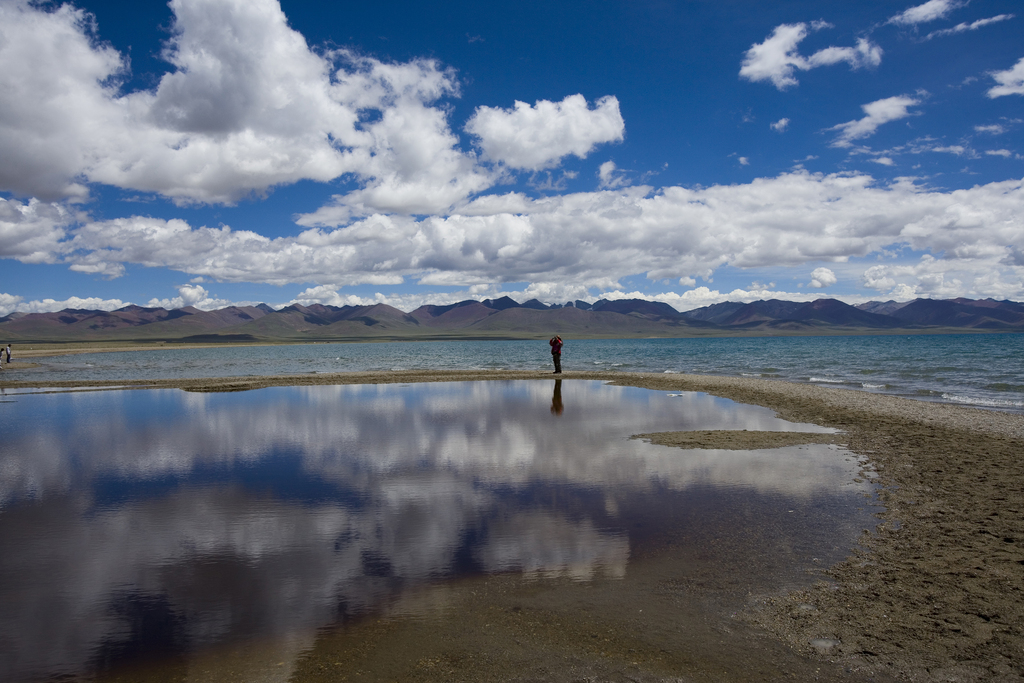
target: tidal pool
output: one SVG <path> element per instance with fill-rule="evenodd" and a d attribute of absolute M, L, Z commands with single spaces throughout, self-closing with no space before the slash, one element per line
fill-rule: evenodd
<path fill-rule="evenodd" d="M 111 676 L 131 670 L 136 679 L 240 680 L 304 680 L 330 669 L 338 680 L 361 672 L 363 680 L 407 677 L 412 670 L 425 679 L 486 679 L 481 666 L 522 668 L 524 658 L 553 677 L 570 650 L 578 672 L 591 651 L 567 633 L 596 624 L 612 633 L 595 662 L 620 649 L 623 666 L 643 667 L 670 651 L 669 664 L 710 637 L 689 629 L 694 622 L 719 624 L 751 597 L 810 583 L 818 571 L 848 555 L 878 509 L 860 458 L 838 446 L 819 444 L 751 451 L 681 450 L 630 439 L 631 434 L 687 430 L 829 431 L 816 426 L 785 422 L 764 409 L 696 393 L 672 394 L 586 381 L 534 381 L 280 387 L 237 393 L 190 393 L 177 390 L 123 390 L 58 393 L 7 392 L 0 407 L 0 681 Z M 435 664 L 431 656 L 462 647 L 478 653 L 479 661 Z M 545 626 L 516 624 L 539 611 L 551 617 Z M 545 645 L 531 645 L 525 630 L 543 635 Z M 374 647 L 388 649 L 387 659 L 375 660 Z"/>

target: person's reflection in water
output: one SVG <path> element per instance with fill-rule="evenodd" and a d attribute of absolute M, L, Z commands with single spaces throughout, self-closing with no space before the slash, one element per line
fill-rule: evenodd
<path fill-rule="evenodd" d="M 564 408 L 561 393 L 561 379 L 557 379 L 555 382 L 551 408 L 551 412 L 553 415 L 560 416 L 563 412 Z"/>

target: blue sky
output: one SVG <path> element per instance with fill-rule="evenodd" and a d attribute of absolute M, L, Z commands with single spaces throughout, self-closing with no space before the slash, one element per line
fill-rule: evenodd
<path fill-rule="evenodd" d="M 955 297 L 1024 299 L 1024 11 L 1012 0 L 805 2 L 658 1 L 317 3 L 300 0 L 148 0 L 67 4 L 0 1 L 0 313 L 140 305 L 212 309 L 234 304 L 365 304 L 385 302 L 407 311 L 424 304 L 509 295 L 521 301 L 644 297 L 686 310 L 726 300 L 838 298 L 847 301 Z"/>

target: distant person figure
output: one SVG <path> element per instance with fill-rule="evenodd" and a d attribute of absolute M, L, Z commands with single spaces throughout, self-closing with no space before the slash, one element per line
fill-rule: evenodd
<path fill-rule="evenodd" d="M 561 367 L 561 352 L 563 344 L 561 337 L 557 335 L 549 341 L 551 348 L 552 357 L 555 369 L 553 374 L 559 374 L 562 372 Z"/>
<path fill-rule="evenodd" d="M 564 409 L 561 393 L 561 387 L 562 379 L 556 379 L 555 382 L 554 391 L 552 399 L 551 412 L 554 416 L 559 416 L 563 413 Z"/>
<path fill-rule="evenodd" d="M 6 347 L 6 360 L 8 364 L 10 364 L 11 358 L 11 347 L 9 343 Z"/>

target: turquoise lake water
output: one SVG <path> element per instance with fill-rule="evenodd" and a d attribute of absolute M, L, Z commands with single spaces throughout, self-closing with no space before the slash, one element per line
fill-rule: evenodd
<path fill-rule="evenodd" d="M 965 334 L 947 335 L 685 339 L 566 340 L 562 366 L 567 370 L 605 370 L 766 377 L 1013 411 L 1024 411 L 1024 334 Z M 533 370 L 551 368 L 547 341 L 501 341 L 402 342 L 181 349 L 91 354 L 43 359 L 39 369 L 10 372 L 8 379 L 43 379 L 108 380 L 265 375 L 411 369 L 510 369 Z"/>

